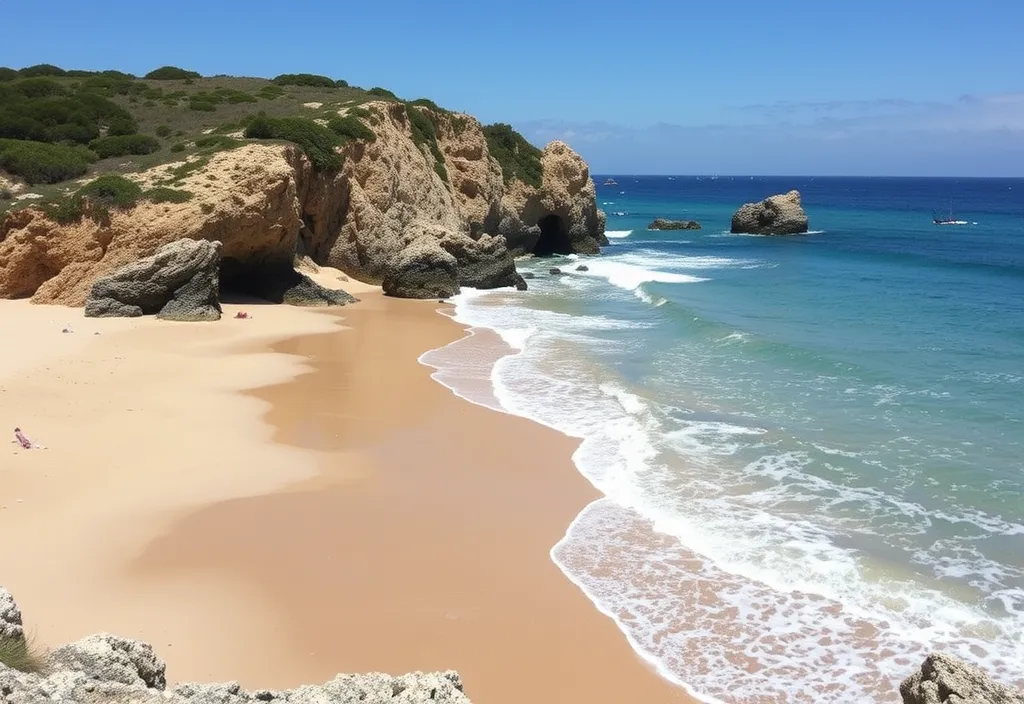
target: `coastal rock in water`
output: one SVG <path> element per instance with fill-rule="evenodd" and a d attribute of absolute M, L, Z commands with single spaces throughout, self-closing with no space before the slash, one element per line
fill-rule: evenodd
<path fill-rule="evenodd" d="M 576 271 L 583 272 L 587 272 L 589 271 L 589 267 L 585 265 L 580 265 L 576 267 Z"/>
<path fill-rule="evenodd" d="M 778 235 L 807 233 L 808 227 L 808 218 L 801 204 L 801 194 L 796 190 L 792 190 L 785 194 L 772 196 L 758 203 L 747 203 L 740 207 L 732 217 L 731 226 L 731 233 Z"/>
<path fill-rule="evenodd" d="M 993 681 L 980 668 L 943 653 L 933 653 L 926 658 L 920 669 L 901 683 L 900 691 L 904 704 L 1024 704 L 1024 692 Z"/>
<path fill-rule="evenodd" d="M 0 702 L 10 704 L 313 704 L 469 704 L 460 676 L 454 671 L 426 673 L 419 672 L 398 676 L 376 673 L 357 675 L 339 675 L 324 684 L 302 686 L 286 691 L 263 690 L 247 692 L 236 683 L 202 684 L 185 683 L 167 690 L 166 665 L 149 644 L 100 633 L 56 649 L 47 656 L 41 672 L 22 672 L 6 665 L 0 659 Z M 0 630 L 17 621 L 20 629 L 20 612 L 9 594 L 0 586 Z"/>
<path fill-rule="evenodd" d="M 699 222 L 690 220 L 670 220 L 661 218 L 657 218 L 648 225 L 648 230 L 701 230 L 701 225 Z"/>
<path fill-rule="evenodd" d="M 509 250 L 516 256 L 532 252 L 539 255 L 581 253 L 596 254 L 608 243 L 605 233 L 606 215 L 597 208 L 596 191 L 587 163 L 563 141 L 553 141 L 542 150 L 541 161 L 543 170 L 542 185 L 539 190 L 515 179 L 501 201 L 501 216 L 497 231 L 507 240 Z"/>
<path fill-rule="evenodd" d="M 447 298 L 459 293 L 458 267 L 456 258 L 442 247 L 438 239 L 428 236 L 423 236 L 413 242 L 394 256 L 382 282 L 383 291 L 386 295 L 403 298 L 432 299 Z"/>
<path fill-rule="evenodd" d="M 222 313 L 218 300 L 221 243 L 217 242 L 183 239 L 162 246 L 155 254 L 128 265 L 96 281 L 85 306 L 85 316 L 90 317 L 134 317 L 154 313 L 161 319 L 184 321 L 218 321 Z"/>
<path fill-rule="evenodd" d="M 522 272 L 520 276 L 524 279 L 532 279 L 536 278 L 536 275 L 532 272 Z"/>
<path fill-rule="evenodd" d="M 558 276 L 563 275 L 564 272 L 560 269 L 556 267 L 554 267 L 549 269 L 549 274 L 554 276 Z"/>

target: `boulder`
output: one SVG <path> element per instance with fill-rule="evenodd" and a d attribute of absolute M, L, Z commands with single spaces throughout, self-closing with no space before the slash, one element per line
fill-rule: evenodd
<path fill-rule="evenodd" d="M 576 271 L 583 272 L 587 272 L 589 271 L 589 267 L 585 265 L 580 265 L 576 267 Z"/>
<path fill-rule="evenodd" d="M 808 232 L 808 218 L 801 204 L 801 195 L 796 189 L 784 194 L 772 196 L 758 203 L 747 203 L 740 207 L 732 217 L 731 232 L 736 233 L 774 235 L 799 234 Z"/>
<path fill-rule="evenodd" d="M 429 299 L 447 298 L 456 295 L 459 291 L 458 266 L 456 258 L 442 247 L 438 239 L 428 236 L 423 236 L 413 242 L 392 257 L 384 274 L 382 286 L 385 295 L 404 298 Z"/>
<path fill-rule="evenodd" d="M 93 285 L 85 307 L 86 317 L 134 317 L 151 314 L 163 319 L 181 321 L 212 321 L 220 319 L 221 309 L 218 300 L 221 243 L 203 240 L 181 239 L 162 246 L 154 255 L 141 259 L 97 280 Z"/>
<path fill-rule="evenodd" d="M 549 274 L 554 276 L 558 276 L 563 275 L 564 272 L 560 269 L 556 267 L 554 267 L 549 269 Z"/>
<path fill-rule="evenodd" d="M 701 230 L 701 225 L 699 222 L 690 220 L 670 220 L 661 218 L 657 218 L 648 225 L 648 230 Z"/>
<path fill-rule="evenodd" d="M 514 261 L 508 251 L 503 238 L 483 235 L 476 241 L 465 235 L 447 234 L 438 239 L 441 247 L 456 258 L 458 283 L 462 286 L 484 289 L 525 286 L 525 282 L 516 270 Z"/>
<path fill-rule="evenodd" d="M 979 668 L 952 656 L 942 653 L 934 653 L 927 656 L 920 669 L 901 683 L 900 692 L 904 704 L 1024 704 L 1024 692 L 993 681 Z"/>
<path fill-rule="evenodd" d="M 532 279 L 536 278 L 536 277 L 535 273 L 531 272 L 523 272 L 519 275 L 525 280 L 526 279 Z"/>

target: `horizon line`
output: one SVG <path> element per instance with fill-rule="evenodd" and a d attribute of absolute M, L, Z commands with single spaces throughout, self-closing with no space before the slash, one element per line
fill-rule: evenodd
<path fill-rule="evenodd" d="M 627 177 L 668 177 L 695 178 L 714 177 L 719 179 L 724 178 L 822 178 L 866 178 L 889 179 L 979 179 L 1002 180 L 1024 180 L 1024 176 L 983 176 L 961 175 L 926 176 L 918 175 L 862 175 L 852 174 L 848 175 L 794 174 L 763 174 L 741 173 L 730 174 L 714 173 L 636 173 L 614 172 L 600 172 L 592 171 L 590 176 Z"/>

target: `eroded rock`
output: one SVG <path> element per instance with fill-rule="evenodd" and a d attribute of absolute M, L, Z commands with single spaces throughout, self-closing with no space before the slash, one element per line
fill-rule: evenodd
<path fill-rule="evenodd" d="M 979 668 L 947 654 L 934 652 L 926 658 L 920 669 L 901 683 L 900 691 L 904 704 L 1024 704 L 1024 691 L 1012 688 L 994 681 Z"/>
<path fill-rule="evenodd" d="M 85 316 L 90 317 L 134 317 L 153 314 L 162 319 L 181 321 L 212 321 L 221 319 L 221 308 L 218 300 L 221 243 L 202 240 L 182 239 L 165 245 L 152 255 L 127 265 L 95 282 L 85 306 Z"/>
<path fill-rule="evenodd" d="M 758 203 L 747 203 L 740 207 L 732 217 L 731 226 L 731 233 L 775 235 L 798 234 L 806 233 L 808 229 L 808 218 L 801 204 L 801 195 L 796 189 L 784 194 L 772 196 Z"/>
<path fill-rule="evenodd" d="M 100 633 L 56 649 L 46 657 L 46 666 L 42 672 L 22 672 L 0 663 L 0 701 L 4 704 L 370 704 L 469 704 L 460 676 L 454 671 L 426 673 L 418 672 L 397 676 L 378 673 L 337 676 L 324 684 L 304 685 L 288 691 L 259 690 L 248 693 L 235 682 L 211 684 L 186 683 L 167 689 L 166 665 L 149 644 Z M 0 629 L 20 620 L 20 613 L 9 593 L 0 587 Z"/>
<path fill-rule="evenodd" d="M 701 230 L 701 225 L 699 222 L 691 220 L 673 220 L 657 218 L 648 225 L 648 230 Z"/>

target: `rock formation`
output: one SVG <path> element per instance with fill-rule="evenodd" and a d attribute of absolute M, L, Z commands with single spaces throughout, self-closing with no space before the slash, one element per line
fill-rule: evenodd
<path fill-rule="evenodd" d="M 808 218 L 802 207 L 800 194 L 796 189 L 784 194 L 772 196 L 758 203 L 747 203 L 740 207 L 732 217 L 731 232 L 736 233 L 774 235 L 798 234 L 808 232 Z"/>
<path fill-rule="evenodd" d="M 7 704 L 220 704 L 381 704 L 469 704 L 457 672 L 414 673 L 396 677 L 384 674 L 340 675 L 321 685 L 305 685 L 289 691 L 245 691 L 236 683 L 210 684 L 180 684 L 168 690 L 164 661 L 157 656 L 149 644 L 100 633 L 56 649 L 42 658 L 37 672 L 25 672 L 9 667 L 0 657 L 0 702 Z M 25 645 L 20 613 L 9 593 L 0 586 L 0 654 Z"/>
<path fill-rule="evenodd" d="M 506 240 L 510 251 L 515 256 L 531 253 L 539 255 L 576 253 L 595 254 L 609 243 L 605 235 L 605 214 L 597 208 L 595 187 L 585 161 L 564 142 L 552 141 L 542 152 L 543 179 L 541 188 L 537 189 L 515 180 L 501 201 L 501 215 L 497 230 Z"/>
<path fill-rule="evenodd" d="M 1012 688 L 993 681 L 980 669 L 954 657 L 941 653 L 933 653 L 926 658 L 920 669 L 901 683 L 900 691 L 904 704 L 1024 704 L 1024 691 Z"/>
<path fill-rule="evenodd" d="M 218 299 L 221 242 L 183 239 L 163 245 L 155 254 L 127 265 L 109 275 L 97 279 L 86 302 L 84 314 L 88 317 L 134 317 L 151 314 L 163 319 L 182 321 L 212 321 L 221 319 L 221 309 Z"/>
<path fill-rule="evenodd" d="M 297 279 L 292 265 L 296 255 L 339 269 L 355 279 L 384 285 L 394 295 L 434 296 L 435 291 L 451 290 L 449 260 L 417 240 L 431 236 L 455 261 L 457 284 L 478 287 L 525 286 L 511 258 L 516 254 L 567 252 L 596 253 L 604 243 L 604 215 L 597 207 L 595 190 L 586 162 L 562 142 L 553 142 L 542 152 L 543 180 L 539 190 L 514 179 L 506 185 L 499 163 L 490 154 L 482 128 L 472 117 L 382 101 L 365 105 L 376 140 L 352 140 L 342 148 L 343 166 L 337 173 L 318 172 L 297 146 L 253 142 L 214 154 L 185 176 L 173 174 L 174 163 L 129 176 L 146 186 L 162 183 L 193 195 L 184 202 L 154 203 L 144 200 L 128 211 L 112 210 L 107 218 L 86 217 L 70 224 L 57 224 L 40 209 L 30 208 L 9 215 L 0 224 L 0 297 L 31 297 L 34 302 L 82 306 L 95 281 L 133 262 L 152 255 L 163 245 L 184 238 L 222 242 L 221 288 L 278 301 L 326 304 L 336 303 L 324 289 L 310 289 L 310 282 Z M 424 110 L 436 128 L 437 150 L 415 139 L 408 110 Z M 429 286 L 421 286 L 424 262 L 414 263 L 417 253 L 443 266 Z M 401 283 L 403 271 L 413 278 Z"/>
<path fill-rule="evenodd" d="M 670 220 L 661 218 L 657 218 L 648 225 L 647 230 L 701 230 L 700 222 L 688 220 Z"/>

